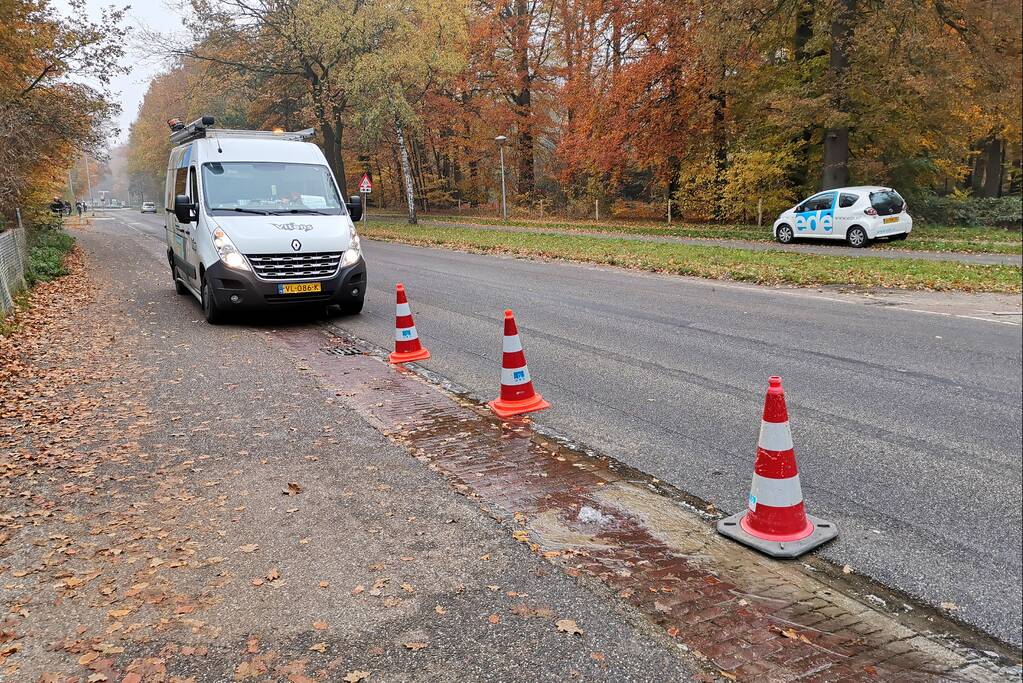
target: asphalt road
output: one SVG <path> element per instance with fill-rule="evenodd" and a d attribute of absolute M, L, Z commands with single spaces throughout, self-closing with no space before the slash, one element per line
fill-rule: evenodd
<path fill-rule="evenodd" d="M 933 604 L 952 603 L 958 616 L 1017 646 L 1021 643 L 1021 596 L 1023 471 L 1021 467 L 1021 326 L 847 301 L 805 290 L 781 290 L 558 263 L 546 263 L 370 242 L 366 246 L 370 285 L 363 315 L 337 321 L 357 335 L 386 347 L 393 338 L 393 285 L 405 282 L 421 337 L 434 356 L 424 365 L 488 400 L 498 392 L 502 309 L 514 308 L 534 382 L 554 407 L 536 417 L 538 422 L 674 484 L 730 512 L 742 509 L 748 492 L 767 376 L 783 376 L 807 509 L 838 524 L 841 537 L 821 552 L 824 556 Z M 161 217 L 123 214 L 126 227 L 162 238 Z"/>

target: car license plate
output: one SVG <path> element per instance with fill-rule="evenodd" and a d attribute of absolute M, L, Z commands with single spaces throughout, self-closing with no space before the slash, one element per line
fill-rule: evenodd
<path fill-rule="evenodd" d="M 321 292 L 321 283 L 317 282 L 312 283 L 278 284 L 278 294 L 292 294 L 315 293 Z"/>
<path fill-rule="evenodd" d="M 892 216 L 890 217 L 886 217 L 883 222 L 886 224 L 897 223 L 899 219 L 897 216 Z"/>

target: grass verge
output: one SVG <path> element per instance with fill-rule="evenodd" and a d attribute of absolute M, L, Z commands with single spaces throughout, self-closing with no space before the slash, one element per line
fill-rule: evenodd
<path fill-rule="evenodd" d="M 483 231 L 460 227 L 409 226 L 405 224 L 372 222 L 361 231 L 367 238 L 429 246 L 439 246 L 481 253 L 502 253 L 520 256 L 562 259 L 713 279 L 723 279 L 771 285 L 823 286 L 838 285 L 926 290 L 1017 293 L 1021 291 L 1021 268 L 1014 266 L 969 264 L 951 261 L 836 256 L 778 251 L 755 251 L 738 248 L 653 242 L 527 232 Z"/>
<path fill-rule="evenodd" d="M 773 242 L 771 226 L 703 224 L 678 224 L 670 226 L 654 223 L 612 222 L 514 219 L 506 223 L 499 218 L 431 215 L 422 217 L 423 221 L 449 222 L 499 227 L 505 225 L 516 227 L 573 232 L 598 232 L 615 234 L 691 238 L 744 240 L 758 242 Z M 1005 254 L 1023 254 L 1023 233 L 999 228 L 949 227 L 917 224 L 908 240 L 896 242 L 876 241 L 870 248 L 924 251 Z"/>

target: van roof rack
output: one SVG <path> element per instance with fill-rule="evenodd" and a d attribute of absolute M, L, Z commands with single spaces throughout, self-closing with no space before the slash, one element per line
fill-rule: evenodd
<path fill-rule="evenodd" d="M 313 127 L 299 131 L 285 131 L 279 128 L 269 131 L 230 129 L 220 129 L 210 128 L 215 122 L 214 117 L 206 115 L 186 125 L 176 118 L 169 119 L 167 123 L 171 130 L 170 139 L 173 144 L 178 145 L 209 136 L 270 139 L 295 140 L 307 140 L 315 134 Z"/>

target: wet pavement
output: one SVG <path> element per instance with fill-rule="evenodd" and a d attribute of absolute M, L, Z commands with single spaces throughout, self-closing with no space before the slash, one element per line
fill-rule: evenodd
<path fill-rule="evenodd" d="M 376 427 L 508 526 L 513 537 L 570 575 L 609 592 L 638 609 L 707 666 L 707 679 L 836 681 L 1013 680 L 1021 675 L 1019 653 L 977 632 L 862 577 L 845 576 L 840 568 L 816 557 L 785 563 L 763 557 L 716 535 L 710 523 L 720 515 L 711 506 L 649 476 L 535 428 L 525 417 L 503 423 L 453 386 L 441 387 L 413 369 L 388 366 L 378 349 L 329 324 L 316 335 L 307 330 L 284 330 L 274 336 L 318 376 L 325 389 L 351 404 Z"/>

